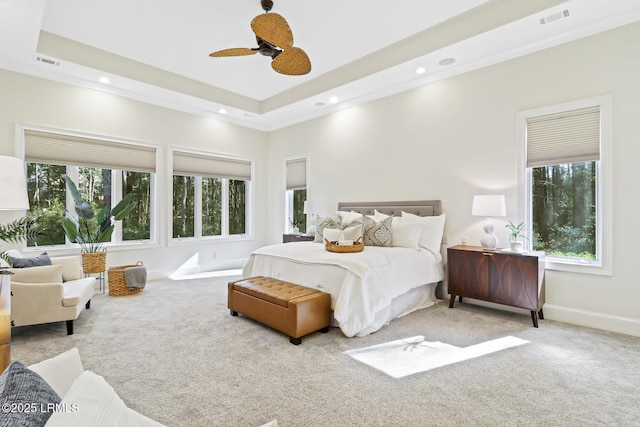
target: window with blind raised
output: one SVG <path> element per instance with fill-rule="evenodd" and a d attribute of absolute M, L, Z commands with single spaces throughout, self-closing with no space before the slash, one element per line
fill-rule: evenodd
<path fill-rule="evenodd" d="M 172 235 L 174 239 L 236 236 L 249 234 L 249 196 L 251 187 L 252 165 L 251 161 L 201 153 L 173 150 L 172 154 L 173 164 L 173 208 Z"/>
<path fill-rule="evenodd" d="M 304 204 L 307 199 L 307 157 L 290 159 L 285 162 L 286 172 L 286 196 L 287 232 L 297 227 L 299 233 L 305 233 L 307 229 L 307 217 L 304 211 Z"/>
<path fill-rule="evenodd" d="M 602 171 L 607 165 L 603 163 L 603 144 L 610 142 L 603 138 L 609 123 L 603 117 L 608 103 L 596 103 L 592 100 L 573 104 L 577 108 L 569 109 L 548 108 L 553 112 L 539 111 L 521 114 L 525 124 L 525 153 L 527 216 L 530 244 L 532 249 L 546 252 L 548 263 L 602 267 L 605 256 L 603 241 L 603 216 Z"/>
<path fill-rule="evenodd" d="M 61 225 L 66 210 L 72 213 L 76 211 L 68 194 L 63 176 L 67 175 L 74 180 L 83 198 L 91 204 L 96 213 L 104 207 L 115 206 L 127 193 L 133 193 L 136 207 L 122 222 L 122 226 L 116 226 L 111 243 L 152 240 L 152 213 L 154 202 L 152 198 L 156 164 L 156 147 L 104 139 L 29 129 L 25 129 L 24 134 L 28 188 L 30 203 L 29 215 L 38 220 L 40 233 L 26 242 L 28 246 L 72 245 L 65 238 Z"/>

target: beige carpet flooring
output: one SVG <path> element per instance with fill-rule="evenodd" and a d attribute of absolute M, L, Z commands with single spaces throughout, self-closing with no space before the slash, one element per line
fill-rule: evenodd
<path fill-rule="evenodd" d="M 164 280 L 150 282 L 140 295 L 120 297 L 96 294 L 91 309 L 82 313 L 75 325 L 75 334 L 67 337 L 64 323 L 16 328 L 12 331 L 12 359 L 31 364 L 78 346 L 85 367 L 105 377 L 128 406 L 169 426 L 257 426 L 276 418 L 282 427 L 305 426 L 640 426 L 640 339 L 546 320 L 533 329 L 528 311 L 518 314 L 465 304 L 449 309 L 445 302 L 398 319 L 375 334 L 361 338 L 345 338 L 338 329 L 305 337 L 299 346 L 291 345 L 285 335 L 242 317 L 231 317 L 226 306 L 226 283 L 233 278 L 204 278 L 180 281 Z M 349 357 L 345 351 L 421 335 L 427 340 L 464 347 L 511 335 L 530 343 L 402 378 L 395 379 Z"/>

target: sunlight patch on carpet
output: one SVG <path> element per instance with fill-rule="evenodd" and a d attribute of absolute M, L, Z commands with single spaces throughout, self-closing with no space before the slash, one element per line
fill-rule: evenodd
<path fill-rule="evenodd" d="M 372 367 L 394 378 L 399 378 L 482 356 L 502 350 L 528 343 L 528 341 L 512 336 L 508 336 L 463 348 L 437 341 L 428 343 L 422 335 L 354 350 L 345 351 L 344 353 L 359 361 Z"/>

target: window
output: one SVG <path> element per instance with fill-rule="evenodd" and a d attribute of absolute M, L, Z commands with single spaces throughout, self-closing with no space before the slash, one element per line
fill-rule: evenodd
<path fill-rule="evenodd" d="M 173 175 L 173 238 L 194 237 L 195 233 L 195 178 L 193 177 L 178 175 Z"/>
<path fill-rule="evenodd" d="M 286 205 L 287 225 L 284 229 L 288 231 L 296 225 L 301 233 L 305 233 L 307 224 L 306 217 L 304 210 L 304 204 L 307 199 L 307 157 L 290 159 L 285 162 L 286 172 Z"/>
<path fill-rule="evenodd" d="M 122 228 L 116 226 L 111 242 L 151 240 L 152 232 L 152 191 L 154 178 L 156 149 L 147 146 L 25 129 L 25 157 L 27 164 L 27 176 L 30 207 L 29 215 L 37 218 L 41 232 L 38 236 L 27 241 L 27 246 L 61 246 L 67 244 L 61 224 L 66 211 L 75 212 L 72 199 L 68 197 L 64 178 L 67 174 L 76 184 L 83 198 L 91 204 L 95 212 L 99 212 L 104 206 L 111 208 L 128 193 L 133 192 L 137 207 L 122 221 Z"/>
<path fill-rule="evenodd" d="M 173 150 L 173 239 L 222 236 L 223 237 L 245 235 L 249 235 L 248 224 L 249 200 L 252 169 L 251 161 L 235 159 L 208 154 Z"/>
<path fill-rule="evenodd" d="M 547 268 L 553 269 L 610 274 L 611 257 L 609 201 L 610 182 L 608 178 L 610 139 L 610 106 L 609 99 L 605 97 L 520 113 L 520 124 L 524 127 L 525 187 L 526 219 L 530 248 L 546 252 Z"/>

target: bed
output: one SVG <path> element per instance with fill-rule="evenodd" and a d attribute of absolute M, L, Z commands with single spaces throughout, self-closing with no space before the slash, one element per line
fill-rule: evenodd
<path fill-rule="evenodd" d="M 265 246 L 253 252 L 243 268 L 243 277 L 264 276 L 276 278 L 323 291 L 331 295 L 333 314 L 333 325 L 339 327 L 346 337 L 365 336 L 375 332 L 394 319 L 437 303 L 436 286 L 445 278 L 440 247 L 444 217 L 439 199 L 426 201 L 351 203 L 339 203 L 337 211 L 363 214 L 381 221 L 387 216 L 393 216 L 392 233 L 400 229 L 397 222 L 410 222 L 419 223 L 410 230 L 421 233 L 416 248 L 411 245 L 390 247 L 366 246 L 361 253 L 334 253 L 327 251 L 322 243 L 295 242 Z M 433 230 L 432 222 L 436 227 L 437 242 L 423 245 L 424 230 Z M 430 224 L 426 229 L 424 223 Z"/>

